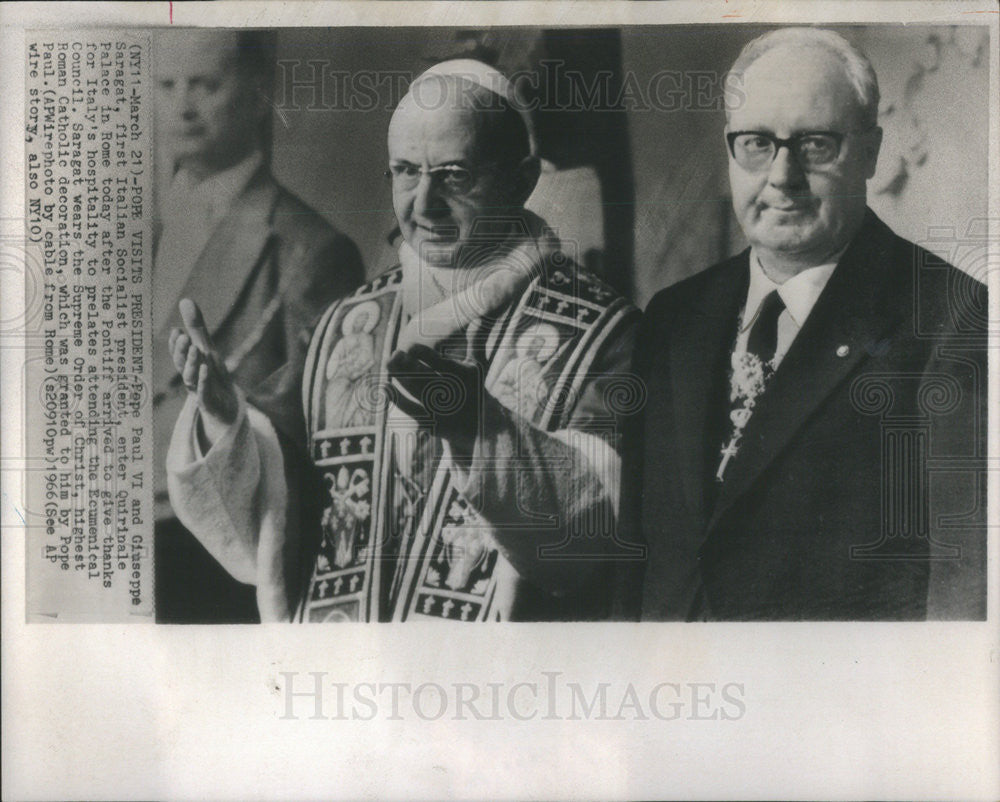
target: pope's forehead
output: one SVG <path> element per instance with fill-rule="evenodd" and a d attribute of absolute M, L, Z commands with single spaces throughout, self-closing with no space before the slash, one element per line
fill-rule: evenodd
<path fill-rule="evenodd" d="M 417 145 L 445 144 L 474 146 L 484 128 L 483 115 L 487 113 L 455 102 L 450 98 L 442 102 L 425 103 L 408 94 L 397 107 L 390 122 L 388 138 L 390 148 Z"/>

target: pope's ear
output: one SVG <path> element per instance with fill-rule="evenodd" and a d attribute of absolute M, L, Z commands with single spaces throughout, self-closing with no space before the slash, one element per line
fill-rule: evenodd
<path fill-rule="evenodd" d="M 533 192 L 540 176 L 541 165 L 538 156 L 528 156 L 521 160 L 516 169 L 517 182 L 515 187 L 516 199 L 519 205 L 523 205 Z"/>
<path fill-rule="evenodd" d="M 883 128 L 876 126 L 864 135 L 864 143 L 866 163 L 866 178 L 871 179 L 874 175 L 876 170 L 878 158 L 883 137 Z"/>

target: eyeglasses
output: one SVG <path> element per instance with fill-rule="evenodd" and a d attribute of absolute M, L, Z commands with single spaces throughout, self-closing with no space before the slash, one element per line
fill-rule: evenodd
<path fill-rule="evenodd" d="M 391 163 L 389 168 L 384 174 L 386 178 L 391 180 L 394 186 L 404 191 L 412 190 L 417 186 L 425 173 L 431 177 L 432 182 L 436 182 L 441 189 L 450 194 L 463 194 L 469 192 L 475 185 L 478 179 L 478 175 L 470 169 L 457 165 L 444 165 L 427 168 L 404 162 Z"/>
<path fill-rule="evenodd" d="M 738 131 L 726 133 L 726 137 L 730 153 L 739 166 L 750 171 L 757 171 L 767 168 L 774 160 L 780 148 L 788 147 L 801 167 L 806 170 L 826 166 L 836 161 L 839 156 L 843 141 L 848 134 L 830 131 L 813 131 L 800 133 L 786 139 L 779 138 L 769 133 L 760 131 Z"/>

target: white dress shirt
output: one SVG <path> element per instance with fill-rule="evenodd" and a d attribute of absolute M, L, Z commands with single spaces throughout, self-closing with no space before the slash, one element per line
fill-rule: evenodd
<path fill-rule="evenodd" d="M 839 256 L 832 262 L 803 270 L 782 284 L 776 283 L 766 275 L 754 250 L 750 254 L 750 279 L 746 302 L 734 351 L 737 356 L 746 352 L 750 331 L 758 316 L 764 300 L 772 291 L 777 291 L 785 306 L 778 319 L 777 346 L 773 366 L 778 366 L 805 322 L 835 269 Z"/>
<path fill-rule="evenodd" d="M 840 253 L 832 262 L 805 269 L 779 285 L 766 275 L 755 252 L 750 250 L 750 278 L 747 296 L 732 357 L 733 370 L 730 375 L 730 403 L 740 401 L 743 405 L 742 409 L 733 409 L 730 414 L 733 425 L 730 436 L 720 452 L 720 461 L 715 478 L 722 482 L 729 462 L 737 454 L 743 429 L 752 414 L 753 402 L 760 390 L 753 381 L 747 386 L 740 385 L 740 378 L 745 372 L 737 369 L 746 353 L 751 330 L 761 311 L 764 301 L 773 291 L 777 291 L 784 305 L 777 321 L 777 337 L 775 354 L 770 363 L 772 369 L 777 369 L 805 322 L 835 269 Z"/>

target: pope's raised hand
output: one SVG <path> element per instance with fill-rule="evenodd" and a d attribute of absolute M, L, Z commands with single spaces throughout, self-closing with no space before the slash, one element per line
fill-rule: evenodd
<path fill-rule="evenodd" d="M 239 404 L 233 381 L 219 353 L 213 346 L 201 311 L 195 303 L 188 299 L 181 299 L 179 307 L 184 327 L 171 330 L 169 345 L 174 364 L 189 392 L 196 394 L 200 410 L 210 429 L 213 422 L 225 427 L 234 422 L 237 416 Z"/>

